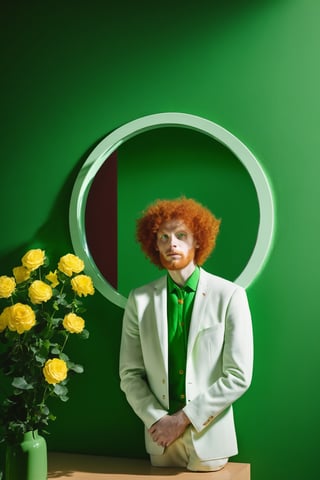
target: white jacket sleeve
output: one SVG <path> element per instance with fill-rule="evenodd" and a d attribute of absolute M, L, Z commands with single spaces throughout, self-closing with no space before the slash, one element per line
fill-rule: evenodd
<path fill-rule="evenodd" d="M 143 357 L 140 338 L 139 324 L 135 299 L 133 293 L 130 293 L 125 310 L 123 321 L 122 334 L 120 352 L 120 363 L 119 367 L 120 379 L 120 387 L 124 392 L 128 402 L 136 414 L 143 422 L 147 429 L 162 417 L 168 413 L 164 407 L 157 399 L 150 389 L 146 376 L 146 370 Z"/>
<path fill-rule="evenodd" d="M 253 360 L 253 346 L 251 316 L 244 288 L 239 287 L 233 292 L 224 314 L 224 336 L 222 346 L 221 358 L 218 372 L 211 381 L 208 373 L 207 387 L 198 388 L 196 374 L 189 381 L 190 385 L 187 389 L 187 405 L 183 409 L 197 431 L 200 432 L 245 392 L 251 383 Z M 196 373 L 203 364 L 202 370 L 210 369 L 210 363 L 208 358 L 194 358 L 196 365 L 194 369 Z M 199 350 L 199 356 L 201 356 L 201 344 Z"/>

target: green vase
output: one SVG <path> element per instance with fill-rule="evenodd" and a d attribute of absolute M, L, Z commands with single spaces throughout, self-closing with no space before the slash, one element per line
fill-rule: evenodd
<path fill-rule="evenodd" d="M 30 431 L 24 434 L 21 442 L 16 445 L 8 445 L 6 450 L 5 480 L 47 480 L 47 448 L 45 439 L 39 435 L 37 430 L 33 431 Z"/>

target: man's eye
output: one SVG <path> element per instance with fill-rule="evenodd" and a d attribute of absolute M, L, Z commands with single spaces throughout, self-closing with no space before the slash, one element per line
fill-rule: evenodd
<path fill-rule="evenodd" d="M 177 234 L 177 238 L 180 239 L 184 239 L 186 237 L 186 233 L 184 232 L 180 232 Z"/>
<path fill-rule="evenodd" d="M 168 240 L 168 235 L 164 234 L 162 234 L 159 236 L 159 240 L 162 242 L 164 242 Z"/>

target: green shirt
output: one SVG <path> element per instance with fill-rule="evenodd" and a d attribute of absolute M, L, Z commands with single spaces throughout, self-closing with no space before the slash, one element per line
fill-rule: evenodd
<path fill-rule="evenodd" d="M 169 382 L 169 414 L 174 413 L 185 406 L 185 378 L 187 351 L 188 336 L 193 306 L 196 291 L 199 279 L 200 271 L 198 266 L 183 287 L 178 286 L 169 275 L 167 280 L 168 296 L 168 338 Z"/>

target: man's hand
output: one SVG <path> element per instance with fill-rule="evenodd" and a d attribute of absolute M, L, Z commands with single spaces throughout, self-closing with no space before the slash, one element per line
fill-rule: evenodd
<path fill-rule="evenodd" d="M 161 446 L 166 447 L 172 443 L 183 434 L 188 425 L 191 423 L 189 419 L 183 410 L 181 410 L 172 415 L 166 415 L 152 425 L 150 429 L 148 430 L 154 442 Z"/>

